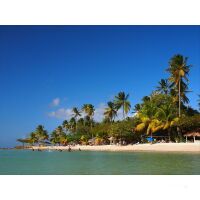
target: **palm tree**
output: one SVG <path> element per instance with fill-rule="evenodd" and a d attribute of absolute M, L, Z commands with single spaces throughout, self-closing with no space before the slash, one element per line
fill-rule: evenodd
<path fill-rule="evenodd" d="M 141 104 L 136 104 L 133 109 L 133 112 L 131 113 L 135 113 L 134 114 L 139 112 L 141 108 Z"/>
<path fill-rule="evenodd" d="M 39 144 L 45 140 L 49 138 L 47 137 L 49 137 L 47 132 L 48 131 L 44 130 L 44 126 L 40 125 L 36 128 L 36 129 L 35 133 L 37 138 L 38 138 L 38 142 Z"/>
<path fill-rule="evenodd" d="M 152 138 L 152 134 L 157 131 L 161 129 L 162 129 L 163 125 L 161 121 L 157 118 L 158 113 L 158 109 L 157 108 L 153 103 L 149 101 L 149 102 L 146 103 L 145 107 L 144 107 L 138 112 L 137 116 L 140 120 L 140 123 L 136 126 L 135 131 L 137 132 L 146 131 L 146 135 L 151 135 Z"/>
<path fill-rule="evenodd" d="M 73 117 L 72 117 L 69 122 L 70 128 L 71 131 L 74 132 L 76 128 L 76 119 Z"/>
<path fill-rule="evenodd" d="M 67 120 L 64 120 L 62 124 L 63 128 L 64 128 L 66 133 L 67 133 L 69 128 L 69 124 Z"/>
<path fill-rule="evenodd" d="M 170 103 L 168 104 L 163 104 L 159 109 L 158 107 L 157 118 L 158 116 L 159 120 L 161 120 L 163 125 L 162 128 L 163 130 L 167 130 L 168 134 L 168 138 L 170 142 L 171 139 L 171 128 L 174 124 L 176 122 L 180 119 L 176 117 L 176 107 L 175 109 L 174 104 Z"/>
<path fill-rule="evenodd" d="M 161 93 L 162 94 L 168 94 L 169 92 L 170 85 L 168 81 L 168 79 L 161 79 L 159 83 L 159 86 L 157 86 L 157 91 Z"/>
<path fill-rule="evenodd" d="M 32 144 L 34 144 L 38 142 L 38 138 L 36 134 L 37 133 L 32 132 L 30 135 L 30 140 Z"/>
<path fill-rule="evenodd" d="M 72 109 L 74 119 L 75 117 L 76 123 L 76 131 L 77 129 L 77 118 L 81 116 L 81 113 L 77 107 L 73 107 Z"/>
<path fill-rule="evenodd" d="M 59 143 L 60 144 L 59 136 L 56 131 L 55 129 L 51 134 L 50 140 L 52 142 L 50 143 L 57 144 Z"/>
<path fill-rule="evenodd" d="M 91 104 L 84 104 L 82 108 L 82 109 L 87 115 L 87 117 L 88 115 L 91 121 L 92 119 L 92 118 L 94 115 L 95 110 L 93 105 Z"/>
<path fill-rule="evenodd" d="M 115 98 L 114 102 L 117 110 L 119 110 L 121 107 L 123 111 L 123 119 L 125 119 L 125 115 L 126 113 L 126 116 L 129 111 L 131 107 L 131 105 L 129 101 L 128 102 L 129 94 L 126 95 L 124 92 L 119 92 L 117 96 L 115 96 Z"/>
<path fill-rule="evenodd" d="M 184 104 L 184 103 L 188 104 L 189 102 L 189 100 L 187 96 L 186 97 L 186 93 L 191 92 L 193 91 L 189 90 L 188 91 L 188 86 L 182 79 L 180 82 L 180 92 L 181 90 L 180 95 L 181 103 Z M 179 98 L 178 94 L 177 96 L 178 92 L 178 88 L 174 87 L 173 86 L 170 90 L 170 95 L 173 97 L 174 101 L 174 102 L 178 102 Z"/>
<path fill-rule="evenodd" d="M 188 58 L 178 54 L 178 55 L 173 56 L 170 60 L 168 69 L 167 70 L 170 74 L 170 76 L 169 81 L 173 84 L 170 86 L 175 86 L 175 87 L 178 92 L 178 98 L 179 118 L 181 115 L 181 82 L 185 82 L 182 80 L 186 80 L 184 81 L 188 82 L 188 78 L 187 77 L 189 73 L 191 65 L 187 65 L 187 62 Z"/>
<path fill-rule="evenodd" d="M 88 115 L 85 117 L 89 117 L 90 121 L 90 128 L 92 129 L 93 122 L 93 118 L 95 110 L 94 106 L 91 104 L 84 104 L 82 108 L 82 110 Z M 92 134 L 92 139 L 93 137 L 93 132 Z"/>
<path fill-rule="evenodd" d="M 200 112 L 200 95 L 198 95 L 199 97 L 198 102 L 199 110 Z"/>
<path fill-rule="evenodd" d="M 117 115 L 117 111 L 114 103 L 110 101 L 110 102 L 107 103 L 107 106 L 109 107 L 105 108 L 105 112 L 104 113 L 105 117 L 110 119 L 111 123 L 112 123 Z"/>

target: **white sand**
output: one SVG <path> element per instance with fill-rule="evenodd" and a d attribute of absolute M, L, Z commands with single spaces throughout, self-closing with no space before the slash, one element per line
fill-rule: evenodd
<path fill-rule="evenodd" d="M 90 146 L 82 145 L 70 146 L 72 150 L 79 150 L 79 148 L 84 151 L 153 151 L 176 152 L 199 152 L 200 154 L 200 143 L 160 143 L 158 144 L 146 144 L 130 145 L 124 146 L 110 145 Z M 70 147 L 66 146 L 52 146 L 50 147 L 38 147 L 45 150 L 46 149 L 55 150 L 57 149 L 66 150 Z M 38 149 L 39 148 L 37 147 L 33 147 L 34 149 Z"/>

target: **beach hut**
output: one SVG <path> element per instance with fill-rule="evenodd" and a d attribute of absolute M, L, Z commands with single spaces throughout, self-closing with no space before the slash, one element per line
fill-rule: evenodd
<path fill-rule="evenodd" d="M 110 141 L 110 145 L 115 144 L 116 144 L 116 138 L 115 138 L 111 136 L 111 137 L 107 139 Z"/>
<path fill-rule="evenodd" d="M 200 137 L 200 130 L 192 132 L 189 132 L 183 135 L 186 137 L 186 144 L 188 140 L 188 138 L 191 138 L 192 136 L 194 143 L 196 142 L 200 142 L 200 140 L 196 140 L 196 137 Z"/>
<path fill-rule="evenodd" d="M 93 145 L 95 145 L 95 138 L 96 140 L 95 136 L 94 138 L 88 140 L 88 144 L 92 146 Z"/>

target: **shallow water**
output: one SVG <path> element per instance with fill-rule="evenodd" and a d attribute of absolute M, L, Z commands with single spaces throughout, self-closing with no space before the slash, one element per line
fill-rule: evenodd
<path fill-rule="evenodd" d="M 92 152 L 88 151 L 64 152 L 51 151 L 53 152 L 44 151 L 40 152 L 36 151 L 22 150 L 0 150 L 0 174 L 15 175 L 21 174 L 22 175 L 59 175 L 82 175 L 87 174 L 92 175 L 101 175 L 99 174 L 110 175 L 114 174 L 118 175 L 122 174 L 127 175 L 135 175 L 139 174 L 144 175 L 170 175 L 172 174 L 185 175 L 189 174 L 200 175 L 200 154 L 196 153 L 175 153 L 135 152 Z"/>

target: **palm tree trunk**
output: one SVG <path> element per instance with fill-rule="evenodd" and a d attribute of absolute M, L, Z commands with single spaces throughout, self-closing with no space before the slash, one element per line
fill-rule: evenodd
<path fill-rule="evenodd" d="M 180 92 L 181 94 L 180 88 L 180 84 L 181 78 L 179 81 L 179 118 L 181 115 L 181 97 Z"/>
<path fill-rule="evenodd" d="M 124 106 L 123 107 L 123 121 L 125 118 Z"/>
<path fill-rule="evenodd" d="M 181 88 L 180 89 L 181 78 L 179 81 L 179 119 L 181 116 L 181 94 L 180 96 L 181 90 L 180 92 Z M 181 134 L 180 129 L 181 128 L 177 127 L 177 131 L 180 138 L 181 138 Z"/>
<path fill-rule="evenodd" d="M 168 130 L 168 138 L 169 142 L 171 139 L 170 135 L 171 131 L 170 127 Z"/>
<path fill-rule="evenodd" d="M 90 117 L 90 128 L 92 131 L 92 117 Z M 93 132 L 92 134 L 92 140 L 93 138 Z"/>

